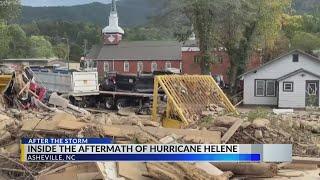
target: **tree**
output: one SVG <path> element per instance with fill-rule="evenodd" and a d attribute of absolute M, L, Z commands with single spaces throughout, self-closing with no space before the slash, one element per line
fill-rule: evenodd
<path fill-rule="evenodd" d="M 80 61 L 81 57 L 81 56 L 83 53 L 83 52 L 80 46 L 76 44 L 71 44 L 70 47 L 70 60 L 76 61 Z"/>
<path fill-rule="evenodd" d="M 29 47 L 28 40 L 28 39 L 25 33 L 22 28 L 18 25 L 17 24 L 13 24 L 8 26 L 8 35 L 10 38 L 9 47 L 10 49 L 8 55 L 9 58 L 24 58 L 28 56 Z"/>
<path fill-rule="evenodd" d="M 8 53 L 9 53 L 9 49 L 10 37 L 8 32 L 8 28 L 6 24 L 5 23 L 0 21 L 0 58 L 3 59 L 1 58 L 6 58 Z"/>
<path fill-rule="evenodd" d="M 63 60 L 67 59 L 68 52 L 68 48 L 66 44 L 64 43 L 60 43 L 56 45 L 56 47 L 55 45 L 53 49 L 55 56 L 56 56 L 60 59 L 65 59 Z"/>
<path fill-rule="evenodd" d="M 264 49 L 273 47 L 281 28 L 281 18 L 285 9 L 291 5 L 289 0 L 280 1 L 282 0 L 262 0 L 258 1 L 254 0 L 223 0 L 224 4 L 218 8 L 219 12 L 218 21 L 218 30 L 216 34 L 216 39 L 221 46 L 225 47 L 230 59 L 230 73 L 229 78 L 230 82 L 231 92 L 235 94 L 237 87 L 237 77 L 245 70 L 245 66 L 252 51 L 253 50 L 259 48 Z"/>
<path fill-rule="evenodd" d="M 300 49 L 305 51 L 311 54 L 313 53 L 313 50 L 317 50 L 320 49 L 320 38 L 310 33 L 304 32 L 297 32 L 293 37 L 291 41 L 292 43 L 292 48 L 295 49 Z"/>
<path fill-rule="evenodd" d="M 40 31 L 36 22 L 34 20 L 33 22 L 29 24 L 25 24 L 21 25 L 21 27 L 25 32 L 28 36 L 35 35 L 39 35 Z"/>
<path fill-rule="evenodd" d="M 0 19 L 2 19 L 6 21 L 15 19 L 20 13 L 21 8 L 20 1 L 21 0 L 4 0 L 0 1 Z"/>
<path fill-rule="evenodd" d="M 47 58 L 54 57 L 53 49 L 51 43 L 43 36 L 31 36 L 30 38 L 31 52 L 30 56 L 34 58 Z"/>
<path fill-rule="evenodd" d="M 217 14 L 215 14 L 217 5 L 221 1 L 213 0 L 184 0 L 183 5 L 182 11 L 186 16 L 189 20 L 193 26 L 193 30 L 196 35 L 198 41 L 199 49 L 200 47 L 200 52 L 198 56 L 196 56 L 195 61 L 200 65 L 201 73 L 204 74 L 209 74 L 211 71 L 211 66 L 214 62 L 214 58 L 212 54 L 214 46 L 215 21 Z M 183 36 L 179 36 L 181 40 L 185 39 L 190 36 L 192 32 L 190 31 Z"/>

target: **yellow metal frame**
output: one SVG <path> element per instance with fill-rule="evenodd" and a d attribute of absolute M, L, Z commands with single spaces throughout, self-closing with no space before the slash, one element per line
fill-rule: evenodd
<path fill-rule="evenodd" d="M 217 104 L 222 107 L 228 112 L 234 113 L 238 114 L 237 110 L 232 104 L 224 93 L 215 81 L 211 76 L 201 75 L 163 75 L 159 76 L 156 76 L 154 80 L 154 84 L 152 114 L 152 120 L 157 122 L 158 114 L 158 106 L 159 96 L 158 91 L 160 87 L 165 93 L 167 97 L 166 111 L 164 121 L 163 119 L 163 124 L 168 124 L 166 125 L 177 127 L 182 126 L 178 123 L 172 121 L 177 119 L 178 116 L 180 123 L 182 120 L 182 124 L 187 125 L 191 122 L 195 122 L 196 116 L 193 115 L 200 115 L 202 111 L 206 110 L 206 107 L 210 104 Z M 174 117 L 171 115 L 174 114 Z"/>
<path fill-rule="evenodd" d="M 5 90 L 12 78 L 12 75 L 0 75 L 0 91 L 1 93 Z"/>

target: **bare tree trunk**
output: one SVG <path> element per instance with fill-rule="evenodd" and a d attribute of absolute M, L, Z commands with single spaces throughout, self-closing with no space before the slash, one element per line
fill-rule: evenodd
<path fill-rule="evenodd" d="M 203 58 L 200 62 L 200 64 L 201 74 L 206 75 L 210 75 L 211 71 L 211 64 L 207 62 L 207 61 L 206 57 L 201 57 Z"/>
<path fill-rule="evenodd" d="M 236 61 L 231 59 L 230 62 L 230 73 L 229 80 L 230 88 L 230 92 L 231 94 L 235 94 L 237 91 L 237 81 L 238 71 L 238 67 L 236 63 L 233 62 Z"/>

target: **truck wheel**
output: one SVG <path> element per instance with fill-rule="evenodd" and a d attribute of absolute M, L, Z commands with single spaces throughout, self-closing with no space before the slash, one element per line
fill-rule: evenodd
<path fill-rule="evenodd" d="M 105 105 L 106 109 L 107 109 L 111 110 L 114 106 L 114 102 L 113 98 L 107 98 L 105 102 Z"/>
<path fill-rule="evenodd" d="M 116 106 L 117 110 L 119 110 L 125 107 L 125 101 L 126 103 L 125 99 L 119 99 L 118 101 L 117 99 Z"/>

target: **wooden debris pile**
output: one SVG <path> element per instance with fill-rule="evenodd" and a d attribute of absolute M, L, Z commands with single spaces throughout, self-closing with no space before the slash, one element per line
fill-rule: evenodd
<path fill-rule="evenodd" d="M 0 177 L 7 179 L 32 179 L 36 178 L 41 180 L 66 179 L 74 180 L 121 179 L 193 179 L 211 179 L 224 180 L 232 177 L 249 178 L 309 177 L 319 177 L 312 173 L 317 170 L 320 163 L 319 156 L 311 148 L 314 144 L 311 140 L 307 140 L 302 137 L 298 141 L 297 137 L 305 133 L 306 138 L 311 137 L 312 132 L 294 124 L 294 131 L 282 128 L 283 124 L 278 124 L 273 120 L 259 118 L 252 121 L 237 117 L 229 116 L 218 116 L 209 121 L 203 122 L 194 127 L 192 126 L 188 129 L 179 129 L 163 128 L 156 122 L 152 122 L 148 116 L 139 116 L 133 113 L 101 113 L 84 116 L 70 109 L 66 110 L 57 107 L 54 112 L 44 107 L 44 109 L 27 110 L 5 109 L 0 109 L 0 132 L 3 134 L 0 139 Z M 186 144 L 190 143 L 205 144 L 231 143 L 238 144 L 246 143 L 250 144 L 259 143 L 294 143 L 294 163 L 255 163 L 251 164 L 245 163 L 141 163 L 112 162 L 86 163 L 19 163 L 20 137 L 109 137 L 114 139 L 115 143 L 159 143 L 168 144 L 177 143 Z M 308 156 L 314 158 L 303 158 L 298 156 Z"/>

